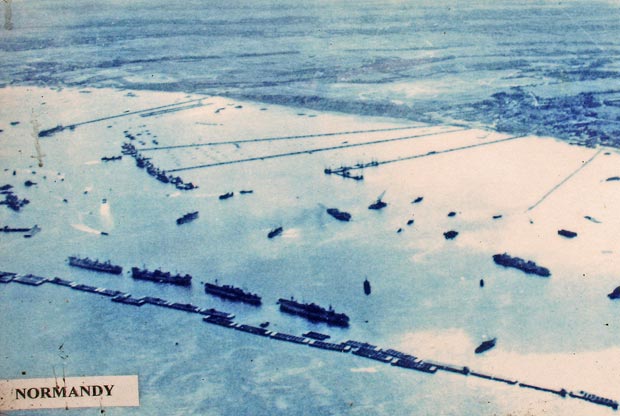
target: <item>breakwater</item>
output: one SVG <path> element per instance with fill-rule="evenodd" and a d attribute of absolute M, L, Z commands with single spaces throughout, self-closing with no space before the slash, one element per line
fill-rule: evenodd
<path fill-rule="evenodd" d="M 202 315 L 203 322 L 270 339 L 308 346 L 314 348 L 341 353 L 350 353 L 357 356 L 404 369 L 413 370 L 428 374 L 435 374 L 441 371 L 471 377 L 475 377 L 494 382 L 504 383 L 509 385 L 555 395 L 565 398 L 573 398 L 618 410 L 618 401 L 583 391 L 569 391 L 563 388 L 559 389 L 554 389 L 518 381 L 514 379 L 489 374 L 472 370 L 466 366 L 461 366 L 423 359 L 391 348 L 385 349 L 366 342 L 351 340 L 340 342 L 328 342 L 315 339 L 304 335 L 299 336 L 233 321 L 236 315 L 211 308 L 201 308 L 190 303 L 178 303 L 155 297 L 136 297 L 129 293 L 116 290 L 91 286 L 57 277 L 49 278 L 28 274 L 20 274 L 0 271 L 0 283 L 8 284 L 12 282 L 35 287 L 45 284 L 51 284 L 84 292 L 109 297 L 113 302 L 138 307 L 149 305 Z"/>

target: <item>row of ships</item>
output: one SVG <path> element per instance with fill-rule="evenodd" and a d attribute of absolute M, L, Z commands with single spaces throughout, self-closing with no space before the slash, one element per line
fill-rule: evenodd
<path fill-rule="evenodd" d="M 331 306 L 327 309 L 314 303 L 304 303 L 291 299 L 279 298 L 278 303 L 281 311 L 302 317 L 314 322 L 323 322 L 331 325 L 345 327 L 349 327 L 349 318 L 346 314 L 335 312 Z M 230 285 L 220 285 L 216 283 L 204 283 L 205 293 L 231 301 L 246 303 L 251 305 L 258 306 L 262 305 L 262 299 L 259 295 L 245 291 L 240 288 Z M 188 274 L 175 274 L 158 270 L 150 270 L 132 267 L 131 274 L 134 279 L 152 281 L 160 283 L 169 283 L 184 286 L 191 285 L 192 276 Z M 112 264 L 108 261 L 104 262 L 87 258 L 72 256 L 67 259 L 71 266 L 118 275 L 122 273 L 122 267 Z"/>

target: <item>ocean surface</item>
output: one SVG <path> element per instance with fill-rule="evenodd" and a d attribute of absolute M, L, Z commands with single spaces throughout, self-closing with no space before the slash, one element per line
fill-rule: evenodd
<path fill-rule="evenodd" d="M 618 89 L 620 41 L 620 10 L 617 1 L 560 1 L 534 0 L 516 4 L 512 1 L 367 1 L 352 3 L 345 1 L 318 1 L 299 4 L 295 1 L 188 1 L 183 3 L 140 0 L 130 2 L 77 0 L 13 1 L 10 25 L 14 29 L 0 32 L 0 85 L 21 84 L 91 86 L 106 86 L 233 95 L 268 102 L 363 114 L 396 116 L 414 120 L 458 120 L 491 125 L 506 132 L 539 133 L 587 144 L 601 143 L 618 145 Z"/>
<path fill-rule="evenodd" d="M 256 325 L 269 320 L 272 329 L 298 335 L 310 329 L 331 334 L 334 341 L 354 339 L 504 375 L 555 387 L 588 388 L 618 400 L 618 308 L 604 296 L 618 284 L 617 193 L 603 179 L 617 174 L 617 153 L 601 157 L 535 211 L 526 209 L 594 154 L 594 150 L 531 137 L 477 149 L 467 159 L 456 153 L 367 169 L 362 183 L 322 174 L 324 168 L 424 153 L 506 137 L 531 126 L 525 118 L 508 125 L 497 114 L 531 107 L 505 98 L 534 97 L 548 104 L 539 110 L 563 127 L 567 113 L 589 93 L 611 122 L 583 113 L 592 129 L 562 138 L 579 142 L 615 128 L 620 23 L 618 2 L 549 1 L 511 2 L 314 2 L 306 6 L 296 2 L 12 1 L 11 30 L 0 30 L 0 85 L 76 88 L 27 94 L 28 101 L 13 102 L 7 92 L 0 97 L 1 184 L 11 183 L 33 201 L 18 215 L 0 206 L 0 225 L 25 226 L 38 223 L 44 230 L 31 239 L 0 234 L 1 270 L 68 278 L 84 283 L 234 312 L 240 322 Z M 139 374 L 141 408 L 105 408 L 105 414 L 226 415 L 251 414 L 383 415 L 610 414 L 608 408 L 445 373 L 433 376 L 398 369 L 363 358 L 279 342 L 205 324 L 197 316 L 150 306 L 139 308 L 111 303 L 107 298 L 47 284 L 37 288 L 12 283 L 0 287 L 0 376 L 4 378 L 123 374 Z M 124 130 L 164 145 L 392 128 L 410 127 L 414 130 L 152 152 L 154 163 L 168 169 L 416 134 L 442 134 L 418 140 L 178 172 L 201 187 L 183 194 L 152 180 L 126 157 L 116 164 L 100 163 L 100 156 L 119 154 Z M 121 118 L 65 131 L 42 142 L 46 167 L 35 166 L 28 122 L 38 116 L 44 128 L 196 98 L 198 94 L 221 95 L 195 110 L 145 118 Z M 65 257 L 76 254 L 109 259 L 126 267 L 144 266 L 194 274 L 192 289 L 151 284 L 69 268 Z M 327 305 L 352 316 L 350 329 L 337 329 L 280 314 L 275 301 L 290 296 Z M 264 306 L 259 309 L 206 297 L 199 282 L 217 279 L 263 294 Z M 553 269 L 553 279 L 539 279 L 496 267 L 490 255 L 512 249 Z M 352 223 L 339 223 L 324 213 L 332 205 L 353 213 Z M 485 357 L 472 354 L 481 340 L 498 337 L 498 346 Z M 199 209 L 200 219 L 181 229 L 174 218 Z M 564 227 L 580 231 L 576 241 L 563 241 L 554 233 Z M 384 191 L 388 209 L 377 212 L 366 209 Z M 266 239 L 268 230 L 283 225 L 282 238 Z M 366 277 L 372 282 L 373 294 L 365 297 L 361 284 Z M 456 228 L 461 234 L 451 243 L 441 233 Z M 73 409 L 68 414 L 100 414 L 100 409 Z M 235 190 L 235 198 L 219 202 L 218 195 Z M 26 189 L 21 182 L 30 177 L 39 185 Z M 584 221 L 584 214 L 597 218 L 602 224 Z M 254 194 L 238 195 L 240 189 L 253 189 Z M 418 196 L 425 196 L 421 205 L 410 204 Z"/>

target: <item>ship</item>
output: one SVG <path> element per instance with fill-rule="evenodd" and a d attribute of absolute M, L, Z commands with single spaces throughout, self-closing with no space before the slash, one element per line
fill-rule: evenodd
<path fill-rule="evenodd" d="M 82 258 L 75 256 L 69 256 L 68 259 L 69 265 L 80 268 L 113 274 L 121 274 L 123 270 L 121 266 L 111 264 L 110 261 L 101 262 L 97 260 L 93 260 L 88 258 Z"/>
<path fill-rule="evenodd" d="M 330 215 L 338 220 L 346 222 L 350 221 L 351 216 L 348 212 L 341 211 L 336 208 L 329 208 L 325 211 Z"/>
<path fill-rule="evenodd" d="M 497 338 L 493 338 L 493 339 L 482 342 L 475 350 L 475 354 L 480 354 L 486 351 L 495 347 Z"/>
<path fill-rule="evenodd" d="M 181 225 L 194 220 L 198 218 L 199 211 L 194 211 L 196 212 L 191 212 L 184 215 L 176 220 L 177 225 Z"/>
<path fill-rule="evenodd" d="M 268 234 L 268 238 L 271 239 L 279 235 L 283 232 L 283 228 L 282 227 L 278 227 L 276 228 L 271 230 Z"/>
<path fill-rule="evenodd" d="M 617 286 L 612 292 L 607 295 L 610 299 L 620 299 L 620 286 Z"/>
<path fill-rule="evenodd" d="M 366 278 L 365 281 L 363 283 L 364 292 L 366 295 L 370 295 L 371 293 L 371 287 L 370 283 Z"/>
<path fill-rule="evenodd" d="M 205 292 L 228 300 L 246 303 L 257 306 L 261 306 L 261 297 L 255 294 L 243 291 L 242 289 L 229 285 L 219 285 L 217 283 L 205 283 Z"/>
<path fill-rule="evenodd" d="M 451 230 L 449 231 L 443 233 L 443 234 L 446 240 L 451 240 L 455 238 L 459 233 L 457 231 Z"/>
<path fill-rule="evenodd" d="M 234 194 L 233 192 L 230 192 L 223 194 L 219 196 L 220 201 L 221 200 L 224 200 L 230 198 L 234 196 Z"/>
<path fill-rule="evenodd" d="M 386 207 L 387 205 L 388 204 L 381 200 L 385 193 L 385 190 L 384 192 L 380 194 L 376 201 L 369 206 L 368 209 L 373 210 L 379 210 Z"/>
<path fill-rule="evenodd" d="M 291 300 L 280 298 L 278 302 L 281 311 L 303 317 L 313 322 L 324 322 L 330 325 L 345 327 L 349 327 L 349 317 L 343 313 L 337 313 L 330 307 L 327 309 L 313 303 L 300 303 L 291 298 Z"/>
<path fill-rule="evenodd" d="M 188 274 L 182 275 L 178 274 L 174 275 L 169 272 L 164 272 L 158 269 L 153 271 L 150 271 L 146 269 L 140 269 L 136 267 L 132 267 L 132 278 L 140 280 L 147 280 L 156 282 L 161 283 L 167 283 L 184 286 L 188 286 L 191 285 L 192 276 Z"/>
<path fill-rule="evenodd" d="M 502 254 L 497 254 L 493 255 L 493 259 L 495 263 L 501 265 L 505 267 L 510 267 L 518 269 L 528 274 L 535 274 L 543 277 L 547 277 L 551 275 L 550 271 L 546 268 L 538 265 L 532 261 L 526 261 L 518 257 L 513 257 L 505 253 Z"/>
<path fill-rule="evenodd" d="M 562 229 L 557 231 L 558 235 L 568 238 L 573 238 L 577 236 L 578 234 L 575 232 L 568 230 Z"/>

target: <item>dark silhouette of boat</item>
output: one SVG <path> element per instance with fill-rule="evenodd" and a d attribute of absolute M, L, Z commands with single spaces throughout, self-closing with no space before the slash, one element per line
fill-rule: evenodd
<path fill-rule="evenodd" d="M 526 261 L 518 257 L 513 257 L 505 253 L 502 254 L 497 254 L 493 255 L 493 259 L 495 263 L 501 265 L 505 267 L 510 267 L 518 269 L 528 274 L 535 274 L 543 277 L 547 277 L 551 275 L 550 271 L 546 268 L 538 265 L 532 261 Z"/>
<path fill-rule="evenodd" d="M 0 232 L 8 233 L 27 232 L 31 231 L 33 229 L 31 228 L 23 228 L 17 227 L 19 228 L 13 228 L 5 225 L 4 227 L 0 228 Z"/>
<path fill-rule="evenodd" d="M 346 222 L 350 221 L 351 217 L 352 216 L 348 213 L 343 211 L 341 211 L 336 208 L 329 208 L 325 211 L 330 215 L 338 220 L 345 222 Z"/>
<path fill-rule="evenodd" d="M 122 158 L 122 156 L 120 155 L 116 156 L 113 156 L 109 157 L 107 156 L 101 157 L 101 161 L 107 162 L 110 161 L 114 161 L 121 160 Z"/>
<path fill-rule="evenodd" d="M 188 286 L 191 285 L 192 276 L 188 274 L 182 275 L 178 274 L 174 275 L 169 272 L 164 272 L 158 269 L 153 271 L 150 271 L 146 269 L 140 269 L 136 267 L 132 267 L 132 277 L 135 279 L 152 281 L 160 283 L 167 283 L 184 286 Z"/>
<path fill-rule="evenodd" d="M 613 300 L 614 299 L 620 299 L 620 286 L 617 286 L 612 292 L 608 294 L 608 297 Z"/>
<path fill-rule="evenodd" d="M 282 227 L 278 227 L 276 228 L 271 230 L 268 234 L 268 238 L 270 239 L 275 237 L 279 235 L 283 232 L 283 228 Z"/>
<path fill-rule="evenodd" d="M 475 350 L 475 353 L 478 354 L 484 353 L 484 352 L 493 348 L 496 344 L 496 338 L 482 342 Z"/>
<path fill-rule="evenodd" d="M 577 236 L 578 234 L 575 232 L 563 229 L 557 231 L 558 235 L 568 238 L 573 238 Z"/>
<path fill-rule="evenodd" d="M 484 279 L 480 279 L 479 284 L 479 285 L 481 288 L 484 287 L 485 284 Z"/>
<path fill-rule="evenodd" d="M 89 259 L 88 257 L 82 258 L 75 256 L 69 256 L 68 259 L 69 265 L 85 269 L 107 273 L 114 274 L 121 274 L 123 270 L 121 266 L 111 264 L 110 261 L 101 262 L 97 260 Z"/>
<path fill-rule="evenodd" d="M 184 215 L 176 220 L 177 225 L 181 225 L 194 220 L 198 218 L 199 213 L 200 212 L 196 211 L 195 212 L 191 212 Z"/>
<path fill-rule="evenodd" d="M 366 295 L 370 295 L 371 293 L 371 287 L 370 283 L 366 278 L 363 284 L 364 292 Z"/>
<path fill-rule="evenodd" d="M 385 190 L 384 192 L 380 194 L 376 201 L 369 206 L 368 209 L 373 210 L 379 210 L 386 207 L 387 205 L 388 204 L 381 200 L 385 193 Z"/>
<path fill-rule="evenodd" d="M 452 211 L 448 213 L 447 216 L 449 217 L 453 217 L 457 215 L 456 212 Z"/>
<path fill-rule="evenodd" d="M 219 199 L 222 200 L 228 199 L 234 196 L 234 194 L 233 192 L 229 192 L 224 194 L 223 194 L 219 196 Z"/>
<path fill-rule="evenodd" d="M 313 331 L 309 331 L 305 333 L 304 332 L 303 336 L 306 337 L 321 341 L 325 341 L 325 340 L 330 338 L 330 335 L 320 333 Z"/>
<path fill-rule="evenodd" d="M 418 197 L 411 202 L 414 204 L 415 204 L 419 203 L 423 201 L 423 197 L 421 196 Z"/>
<path fill-rule="evenodd" d="M 451 230 L 443 233 L 445 239 L 450 240 L 454 239 L 459 233 L 457 231 Z"/>
<path fill-rule="evenodd" d="M 239 288 L 229 285 L 219 285 L 216 283 L 205 283 L 205 292 L 228 300 L 246 303 L 257 306 L 261 306 L 261 297 L 256 294 L 246 292 Z"/>
<path fill-rule="evenodd" d="M 289 300 L 281 298 L 278 301 L 281 311 L 303 317 L 313 322 L 324 322 L 330 325 L 345 327 L 349 327 L 349 317 L 343 313 L 337 313 L 330 307 L 327 309 L 313 303 L 302 303 L 298 302 L 293 299 Z"/>

